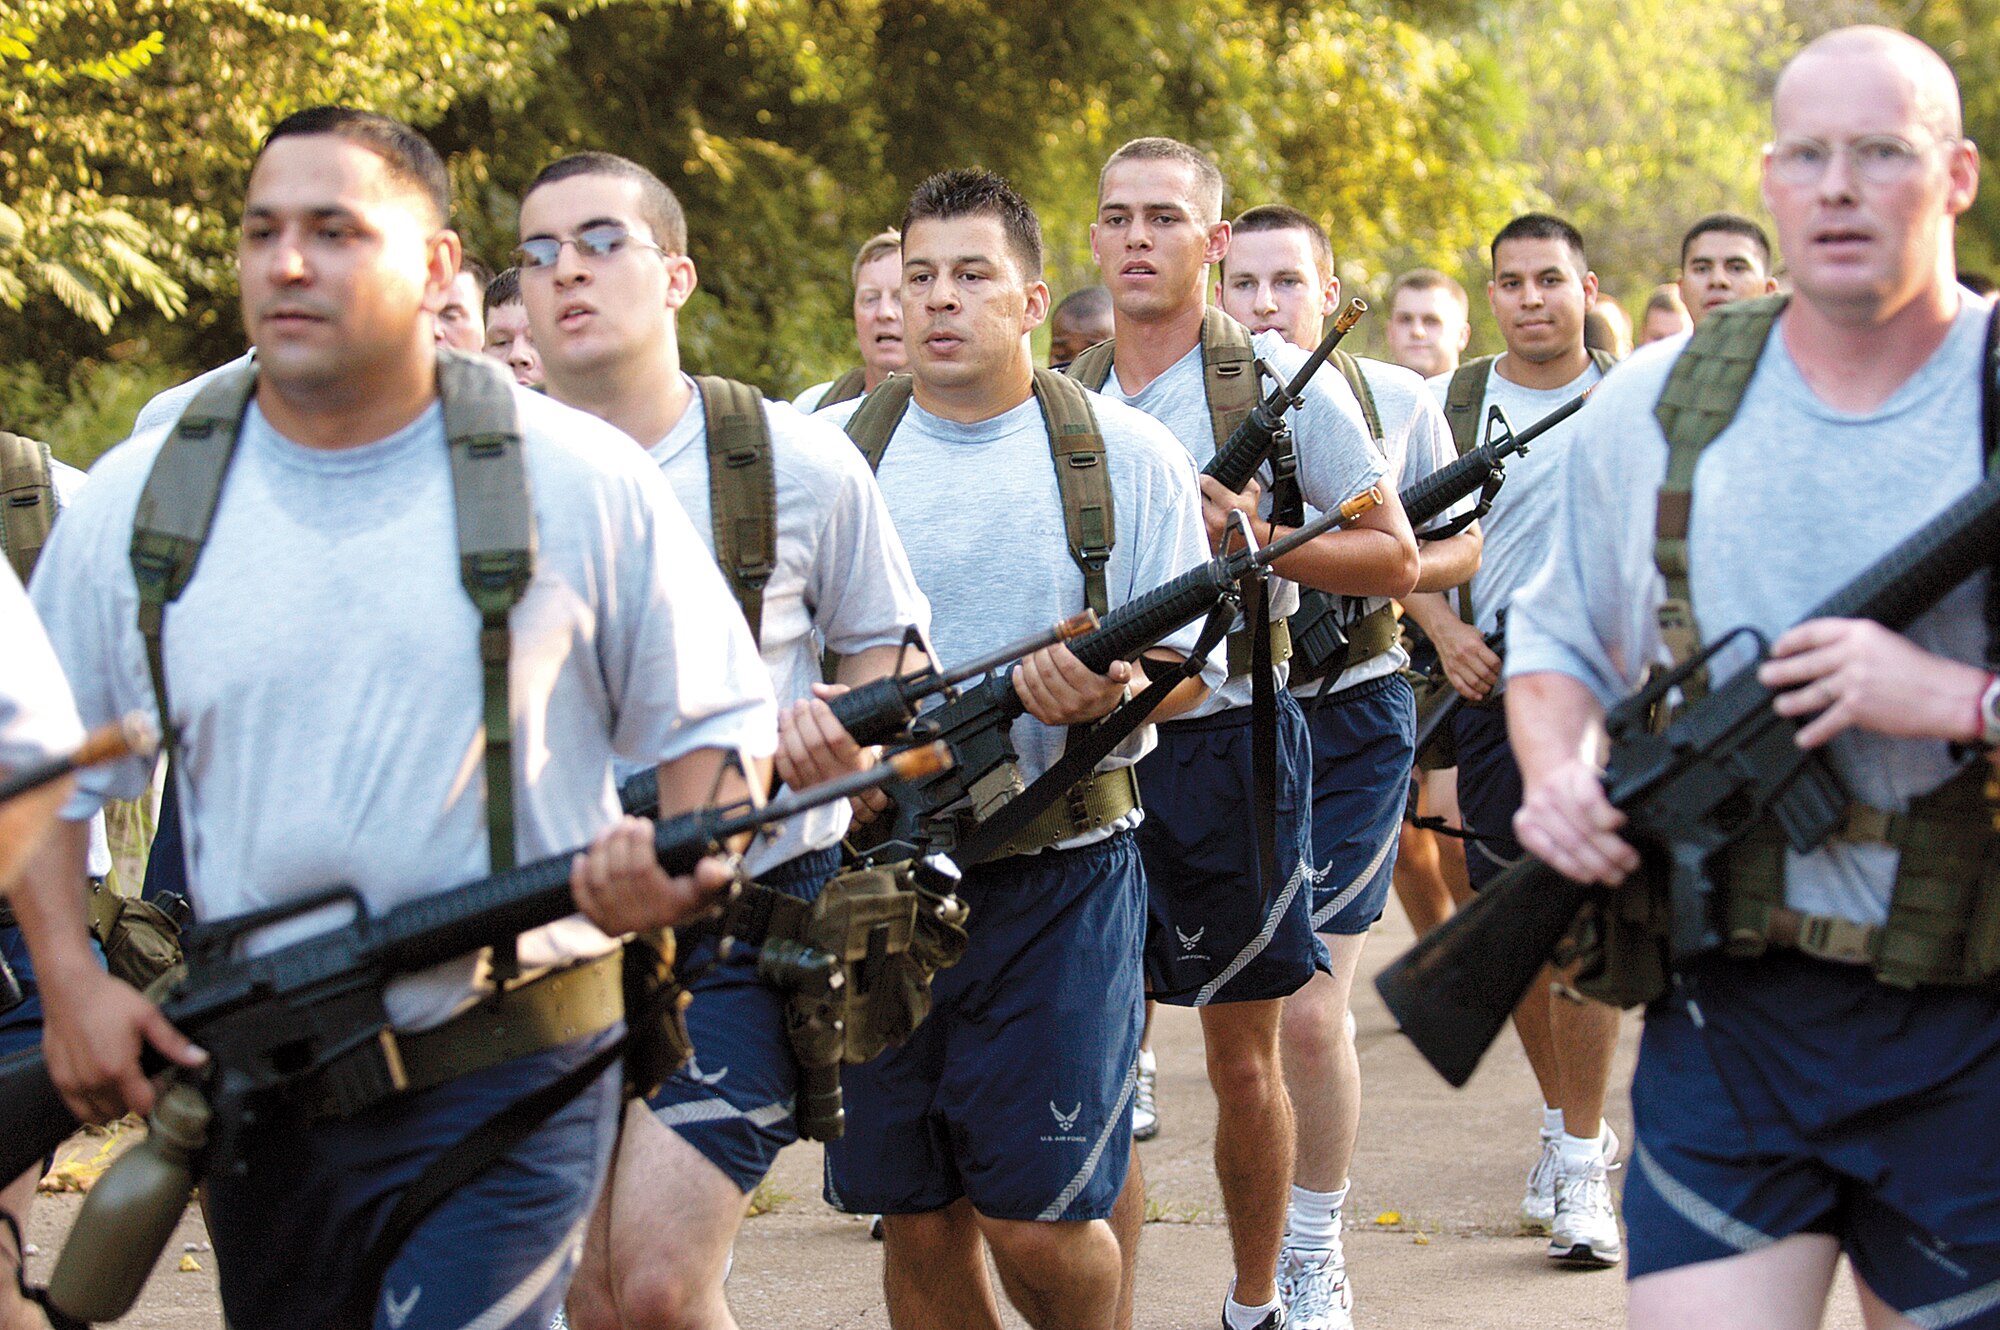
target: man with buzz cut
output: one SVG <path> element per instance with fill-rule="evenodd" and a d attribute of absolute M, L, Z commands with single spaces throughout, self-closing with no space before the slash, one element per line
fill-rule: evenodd
<path fill-rule="evenodd" d="M 901 242 L 898 232 L 889 229 L 873 236 L 860 247 L 852 266 L 854 328 L 862 363 L 830 381 L 813 385 L 794 398 L 794 405 L 804 413 L 858 398 L 873 390 L 891 373 L 905 370 L 907 363 L 900 304 Z"/>
<path fill-rule="evenodd" d="M 1387 308 L 1387 337 L 1392 361 L 1427 378 L 1455 370 L 1470 341 L 1469 299 L 1463 286 L 1450 276 L 1431 267 L 1406 270 L 1393 281 L 1384 302 Z"/>
<path fill-rule="evenodd" d="M 1772 252 L 1766 231 L 1751 219 L 1730 213 L 1714 213 L 1699 219 L 1688 231 L 1682 240 L 1679 285 L 1680 296 L 1693 326 L 1699 326 L 1709 313 L 1727 304 L 1770 294 L 1778 289 L 1772 270 Z"/>
<path fill-rule="evenodd" d="M 226 1321 L 241 1330 L 349 1323 L 443 1330 L 470 1325 L 543 1330 L 559 1305 L 617 1134 L 621 1076 L 615 1063 L 379 1252 L 377 1230 L 467 1130 L 595 1060 L 622 1030 L 617 936 L 690 919 L 734 879 L 723 857 L 673 880 L 657 865 L 650 822 L 619 816 L 612 761 L 656 765 L 664 815 L 747 795 L 777 741 L 771 687 L 724 586 L 656 468 L 604 423 L 508 383 L 496 365 L 436 346 L 431 315 L 459 268 L 444 163 L 414 130 L 374 113 L 324 106 L 282 119 L 261 146 L 248 182 L 238 254 L 245 332 L 259 351 L 253 368 L 212 381 L 171 427 L 136 437 L 104 457 L 44 549 L 33 593 L 90 726 L 138 710 L 158 716 L 172 744 L 195 917 L 209 922 L 313 901 L 343 883 L 370 916 L 579 844 L 569 886 L 588 919 L 565 919 L 387 985 L 388 1028 L 237 1128 L 233 1164 L 204 1178 Z M 208 1061 L 145 997 L 106 973 L 87 945 L 80 881 L 86 817 L 105 799 L 144 793 L 151 763 L 131 759 L 81 773 L 64 824 L 31 864 L 15 905 L 42 983 L 49 1073 L 71 1109 L 89 1121 L 150 1110 L 156 1097 L 139 1057 L 147 1045 L 179 1069 Z M 318 909 L 283 923 L 295 938 L 347 926 L 348 913 Z"/>
<path fill-rule="evenodd" d="M 1281 1039 L 1282 1062 L 1297 1124 L 1296 1161 L 1279 1276 L 1289 1330 L 1341 1330 L 1352 1325 L 1353 1294 L 1339 1236 L 1360 1111 L 1360 1069 L 1351 1032 L 1350 993 L 1368 930 L 1383 912 L 1391 882 L 1413 758 L 1416 705 L 1393 606 L 1386 598 L 1347 598 L 1331 603 L 1349 646 L 1330 672 L 1303 678 L 1295 660 L 1291 687 L 1305 711 L 1312 756 L 1312 924 L 1330 954 L 1331 972 L 1317 972 L 1285 1002 Z M 1341 294 L 1330 241 L 1314 218 L 1285 204 L 1251 207 L 1235 219 L 1217 283 L 1218 305 L 1255 335 L 1273 331 L 1304 352 L 1317 347 Z M 1442 411 L 1415 372 L 1336 349 L 1328 368 L 1339 370 L 1360 402 L 1371 435 L 1387 456 L 1389 481 L 1403 492 L 1456 460 Z M 1466 581 L 1479 562 L 1480 536 L 1475 523 L 1463 532 L 1420 544 L 1419 592 L 1444 589 Z"/>
<path fill-rule="evenodd" d="M 1222 1307 L 1225 1330 L 1273 1330 L 1284 1321 L 1277 1280 L 1293 1161 L 1295 1115 L 1280 1068 L 1282 1002 L 1331 963 L 1313 928 L 1310 757 L 1304 717 L 1285 684 L 1283 661 L 1291 651 L 1283 620 L 1298 604 L 1297 582 L 1343 596 L 1401 596 L 1419 574 L 1416 544 L 1388 481 L 1384 501 L 1347 529 L 1327 533 L 1276 564 L 1267 621 L 1245 624 L 1216 653 L 1227 661 L 1228 684 L 1200 707 L 1161 728 L 1161 748 L 1140 766 L 1140 788 L 1153 814 L 1139 831 L 1150 895 L 1148 983 L 1157 1000 L 1198 1007 L 1218 1114 L 1214 1158 L 1229 1223 L 1235 1274 Z M 1208 266 L 1222 260 L 1231 240 L 1221 175 L 1206 155 L 1176 140 L 1154 137 L 1130 141 L 1111 155 L 1101 172 L 1091 248 L 1113 302 L 1114 337 L 1073 362 L 1071 376 L 1164 422 L 1197 466 L 1206 465 L 1259 398 L 1255 358 L 1288 380 L 1308 357 L 1274 331 L 1256 335 L 1206 301 Z M 1326 512 L 1385 478 L 1388 463 L 1367 432 L 1357 400 L 1337 372 L 1314 379 L 1294 416 L 1297 484 L 1306 508 Z M 1200 481 L 1210 543 L 1220 548 L 1243 520 L 1261 544 L 1281 530 L 1256 478 L 1237 494 L 1206 475 Z M 1275 807 L 1259 808 L 1251 665 L 1263 654 L 1255 636 L 1268 635 L 1276 695 Z M 1127 1231 L 1128 1261 L 1136 1252 L 1137 1224 Z"/>
<path fill-rule="evenodd" d="M 676 318 L 697 282 L 682 205 L 655 173 L 625 158 L 592 151 L 559 159 L 538 173 L 521 200 L 519 254 L 522 290 L 552 398 L 603 418 L 643 444 L 728 576 L 782 702 L 796 709 L 821 691 L 821 646 L 839 655 L 839 684 L 852 687 L 895 671 L 907 629 L 928 630 L 928 611 L 869 468 L 841 431 L 731 381 L 682 371 Z M 749 1195 L 797 1132 L 792 1111 L 798 1081 L 782 993 L 758 979 L 751 955 L 710 967 L 705 952 L 687 960 L 697 973 L 687 1019 L 696 1057 L 627 1118 L 609 1191 L 600 1206 L 567 1308 L 577 1330 L 734 1330 L 722 1282 Z M 811 901 L 837 869 L 848 809 L 835 804 L 801 816 L 758 845 L 746 865 L 763 886 Z M 795 789 L 838 773 L 833 765 L 811 771 L 781 755 L 780 774 Z M 766 511 L 776 515 L 763 543 L 745 536 L 743 526 Z M 859 754 L 847 753 L 838 767 L 857 768 Z"/>
<path fill-rule="evenodd" d="M 986 1272 L 989 1249 L 1009 1300 L 1034 1330 L 1110 1330 L 1120 1310 L 1121 1247 L 1108 1221 L 1125 1179 L 1141 1007 L 1145 892 L 1133 827 L 1146 825 L 1130 766 L 1154 741 L 1150 725 L 1136 732 L 984 862 L 964 865 L 971 940 L 961 961 L 937 977 L 932 1012 L 904 1046 L 844 1073 L 848 1130 L 827 1148 L 827 1198 L 842 1210 L 883 1215 L 887 1309 L 896 1330 L 1000 1329 L 1000 1312 Z M 1184 453 L 1158 422 L 1033 365 L 1026 336 L 1048 316 L 1039 219 L 1008 182 L 983 170 L 953 170 L 928 178 L 913 192 L 903 222 L 902 320 L 911 345 L 911 375 L 892 377 L 863 402 L 831 408 L 871 459 L 932 611 L 936 651 L 947 662 L 974 658 L 1086 608 L 1110 612 L 1206 559 L 1195 477 Z M 1198 701 L 1220 671 L 1184 677 L 1199 625 L 1189 624 L 1140 657 L 1096 675 L 1061 644 L 1028 655 L 1010 677 L 1027 714 L 1010 727 L 1021 777 L 1031 782 L 1055 764 L 1078 729 L 1107 715 L 1150 674 L 1178 679 L 1155 715 L 1168 718 Z M 822 758 L 853 747 L 827 708 L 813 702 Z M 1094 538 L 1078 522 L 1085 496 L 1104 522 Z M 962 819 L 940 809 L 944 831 Z"/>
<path fill-rule="evenodd" d="M 1550 558 L 1515 601 L 1507 705 L 1527 792 L 1515 824 L 1522 845 L 1561 874 L 1649 902 L 1609 910 L 1632 923 L 1601 977 L 1648 1007 L 1632 1093 L 1636 1142 L 1623 1196 L 1632 1246 L 1626 1313 L 1634 1330 L 1817 1327 L 1845 1263 L 1866 1326 L 1992 1328 L 2000 1318 L 2000 994 L 1991 926 L 1999 885 L 1993 754 L 2000 737 L 2000 608 L 1984 568 L 1895 629 L 1865 618 L 1811 616 L 1820 605 L 1993 475 L 1996 437 L 1994 312 L 1953 281 L 1954 234 L 1979 188 L 1979 150 L 1964 134 L 1959 86 L 1943 57 L 1902 31 L 1859 26 L 1815 38 L 1777 76 L 1761 191 L 1790 264 L 1792 293 L 1713 309 L 1689 339 L 1645 350 L 1611 376 L 1579 417 L 1588 431 L 1566 460 Z M 1795 733 L 1769 736 L 1820 756 L 1848 802 L 1835 832 L 1802 852 L 1766 812 L 1712 857 L 1702 909 L 1725 941 L 1658 970 L 1670 913 L 1658 874 L 1643 881 L 1625 817 L 1606 800 L 1602 770 L 1605 709 L 1636 691 L 1648 667 L 1714 649 L 1677 706 L 1753 676 Z"/>
<path fill-rule="evenodd" d="M 1484 542 L 1479 569 L 1451 600 L 1437 592 L 1411 596 L 1405 607 L 1434 643 L 1449 683 L 1467 700 L 1452 727 L 1470 883 L 1478 891 L 1522 856 L 1511 830 L 1522 788 L 1499 702 L 1501 656 L 1487 644 L 1515 595 L 1547 558 L 1566 456 L 1582 436 L 1575 416 L 1543 434 L 1529 454 L 1510 461 L 1505 482 L 1483 522 Z M 1481 440 L 1490 409 L 1498 405 L 1518 432 L 1598 383 L 1610 366 L 1609 356 L 1585 349 L 1583 323 L 1597 293 L 1579 232 L 1562 218 L 1532 212 L 1507 222 L 1492 241 L 1488 297 L 1507 350 L 1431 380 L 1461 453 Z M 1523 998 L 1513 1018 L 1543 1096 L 1540 1150 L 1520 1206 L 1525 1223 L 1551 1226 L 1550 1258 L 1608 1267 L 1622 1258 L 1622 1245 L 1606 1176 L 1619 1140 L 1602 1116 L 1619 1016 L 1614 1008 L 1580 1000 L 1546 972 Z"/>

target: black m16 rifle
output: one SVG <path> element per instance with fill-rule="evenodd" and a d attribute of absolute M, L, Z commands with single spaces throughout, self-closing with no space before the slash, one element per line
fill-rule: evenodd
<path fill-rule="evenodd" d="M 1134 659 L 1178 629 L 1234 599 L 1243 580 L 1327 531 L 1342 527 L 1383 502 L 1380 489 L 1372 486 L 1333 511 L 1263 547 L 1241 546 L 1187 571 L 1150 592 L 1111 611 L 1100 627 L 1069 642 L 1069 649 L 1089 670 L 1104 675 L 1115 661 Z M 983 821 L 1021 791 L 1009 727 L 1025 710 L 1008 670 L 997 671 L 960 693 L 957 698 L 920 716 L 912 730 L 917 736 L 949 743 L 956 761 L 952 768 L 922 784 L 917 791 L 920 809 L 904 808 L 905 814 L 932 814 L 969 799 L 972 816 Z"/>
<path fill-rule="evenodd" d="M 190 929 L 186 937 L 190 969 L 160 1004 L 165 1017 L 211 1055 L 199 1077 L 214 1112 L 210 1168 L 233 1165 L 235 1139 L 267 1096 L 303 1085 L 315 1072 L 389 1032 L 383 992 L 391 979 L 433 966 L 576 913 L 568 882 L 572 853 L 530 863 L 369 917 L 352 887 L 335 887 L 283 906 Z M 655 857 L 670 874 L 685 874 L 726 840 L 895 780 L 922 779 L 950 761 L 948 751 L 934 745 L 897 754 L 878 767 L 753 806 L 706 808 L 660 820 L 655 829 Z M 39 1049 L 0 1059 L 0 1167 L 15 1177 L 60 1145 L 79 1124 L 56 1092 Z M 236 955 L 243 938 L 282 920 L 341 903 L 354 907 L 353 923 L 256 956 Z M 163 1069 L 156 1056 L 148 1069 Z"/>
<path fill-rule="evenodd" d="M 1712 859 L 1767 815 L 1775 819 L 1795 853 L 1810 852 L 1842 825 L 1848 794 L 1822 755 L 1797 747 L 1798 722 L 1775 713 L 1772 691 L 1757 681 L 1755 663 L 1679 713 L 1661 735 L 1648 732 L 1649 710 L 1748 629 L 1739 629 L 1614 709 L 1606 721 L 1613 742 L 1604 779 L 1608 799 L 1628 817 L 1624 834 L 1645 856 L 1648 872 L 1665 873 L 1672 925 L 1664 963 L 1676 965 L 1721 945 L 1710 896 Z M 1377 987 L 1407 1036 L 1450 1083 L 1462 1085 L 1594 890 L 1530 858 L 1508 871 L 1377 977 Z M 2000 475 L 1971 490 L 1804 617 L 1868 618 L 1900 632 L 1976 571 L 1989 565 L 2000 542 Z M 1636 880 L 1619 890 L 1645 890 Z"/>
<path fill-rule="evenodd" d="M 88 767 L 132 756 L 151 757 L 157 749 L 158 733 L 151 719 L 142 712 L 134 711 L 119 721 L 108 723 L 93 731 L 73 753 L 21 769 L 0 782 L 0 804 Z"/>
<path fill-rule="evenodd" d="M 1527 453 L 1529 444 L 1577 412 L 1590 394 L 1588 389 L 1516 434 L 1498 404 L 1489 410 L 1485 440 L 1455 461 L 1398 494 L 1413 530 L 1433 521 L 1467 496 L 1480 491 L 1479 503 L 1444 527 L 1418 535 L 1420 540 L 1441 540 L 1460 533 L 1488 512 L 1505 476 L 1504 460 L 1511 455 Z M 1295 684 L 1336 677 L 1347 665 L 1352 614 L 1342 609 L 1345 597 L 1312 588 L 1301 588 L 1299 608 L 1290 619 L 1294 652 L 1290 675 Z"/>
<path fill-rule="evenodd" d="M 1339 315 L 1324 339 L 1289 383 L 1276 386 L 1235 429 L 1203 470 L 1203 474 L 1215 478 L 1232 492 L 1241 492 L 1263 464 L 1270 460 L 1277 441 L 1288 427 L 1284 415 L 1302 401 L 1307 384 L 1347 333 L 1368 309 L 1366 302 L 1354 298 Z"/>

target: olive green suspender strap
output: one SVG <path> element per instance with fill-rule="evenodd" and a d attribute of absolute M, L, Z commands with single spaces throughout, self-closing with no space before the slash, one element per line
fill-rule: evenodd
<path fill-rule="evenodd" d="M 815 410 L 861 397 L 867 392 L 865 367 L 858 366 L 848 370 L 832 382 L 815 406 Z"/>
<path fill-rule="evenodd" d="M 1260 399 L 1254 354 L 1247 329 L 1217 308 L 1209 305 L 1204 311 L 1200 340 L 1204 375 L 1204 386 L 1215 446 L 1221 446 L 1257 405 Z M 1112 372 L 1116 339 L 1108 339 L 1085 350 L 1061 372 L 1093 391 L 1102 391 Z"/>
<path fill-rule="evenodd" d="M 1381 447 L 1385 441 L 1385 434 L 1375 399 L 1357 358 L 1343 349 L 1335 348 L 1330 358 L 1345 379 L 1359 402 L 1371 440 Z"/>
<path fill-rule="evenodd" d="M 437 373 L 450 455 L 462 585 L 481 615 L 480 650 L 489 844 L 492 871 L 514 867 L 514 809 L 508 671 L 510 649 L 509 612 L 533 578 L 535 537 L 523 449 L 515 418 L 511 387 L 490 361 L 440 350 Z M 197 394 L 160 449 L 139 499 L 130 554 L 139 599 L 138 623 L 159 708 L 163 745 L 170 758 L 179 738 L 172 721 L 162 648 L 165 607 L 179 597 L 194 574 L 211 526 L 255 381 L 254 367 L 214 380 Z"/>
<path fill-rule="evenodd" d="M 1070 553 L 1084 576 L 1086 605 L 1102 618 L 1109 609 L 1106 569 L 1116 537 L 1113 501 L 1104 444 L 1085 390 L 1060 373 L 1038 368 L 1034 372 L 1034 392 L 1047 426 Z M 873 471 L 878 469 L 890 439 L 912 400 L 914 382 L 908 374 L 893 374 L 868 396 L 845 427 Z"/>
<path fill-rule="evenodd" d="M 760 391 L 746 384 L 715 376 L 695 377 L 705 419 L 711 519 L 716 558 L 740 605 L 753 639 L 761 647 L 763 591 L 776 567 L 777 525 L 775 477 L 771 438 Z"/>
<path fill-rule="evenodd" d="M 49 447 L 44 443 L 0 430 L 0 546 L 20 581 L 26 585 L 60 506 L 54 487 Z"/>

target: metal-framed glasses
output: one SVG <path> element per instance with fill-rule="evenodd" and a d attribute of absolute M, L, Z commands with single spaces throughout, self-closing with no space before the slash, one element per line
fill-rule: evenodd
<path fill-rule="evenodd" d="M 1958 143 L 1957 138 L 1941 138 L 1919 146 L 1897 135 L 1867 135 L 1837 146 L 1811 138 L 1788 139 L 1767 146 L 1773 175 L 1786 185 L 1809 186 L 1821 180 L 1836 154 L 1844 154 L 1850 175 L 1866 184 L 1884 185 L 1899 182 L 1913 173 L 1930 148 Z"/>
<path fill-rule="evenodd" d="M 668 252 L 658 244 L 634 236 L 622 224 L 607 222 L 584 227 L 572 237 L 564 239 L 547 236 L 536 236 L 522 241 L 513 254 L 515 265 L 524 272 L 553 267 L 558 261 L 564 246 L 573 246 L 580 258 L 587 260 L 605 257 L 618 252 L 628 245 L 644 248 L 664 255 Z"/>

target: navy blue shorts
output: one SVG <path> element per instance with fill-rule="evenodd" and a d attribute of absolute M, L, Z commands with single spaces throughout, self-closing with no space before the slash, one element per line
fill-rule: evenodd
<path fill-rule="evenodd" d="M 1312 756 L 1313 926 L 1320 933 L 1339 935 L 1364 934 L 1381 916 L 1389 894 L 1414 757 L 1415 701 L 1411 685 L 1399 674 L 1389 674 L 1324 698 L 1304 700 Z"/>
<path fill-rule="evenodd" d="M 23 994 L 23 1001 L 12 1009 L 0 1014 L 0 1057 L 41 1046 L 44 1012 L 28 947 L 19 927 L 0 927 L 0 953 L 14 974 Z M 100 965 L 104 963 L 103 952 L 93 937 L 90 946 Z"/>
<path fill-rule="evenodd" d="M 710 969 L 715 948 L 711 941 L 692 950 L 682 966 L 690 974 L 706 968 L 689 986 L 693 999 L 685 1015 L 695 1057 L 672 1075 L 647 1102 L 658 1120 L 678 1134 L 748 1194 L 767 1173 L 780 1150 L 798 1139 L 792 1112 L 799 1074 L 785 1026 L 785 994 L 757 977 L 755 954 L 749 948 Z M 759 884 L 807 900 L 814 900 L 840 865 L 837 848 L 805 853 L 759 876 Z"/>
<path fill-rule="evenodd" d="M 434 1159 L 499 1109 L 586 1061 L 618 1034 L 613 1030 L 510 1061 L 341 1120 L 309 1126 L 280 1113 L 245 1135 L 246 1175 L 211 1174 L 208 1213 L 226 1319 L 233 1330 L 295 1330 L 324 1324 L 344 1296 L 349 1278 L 399 1196 Z M 375 1303 L 375 1330 L 545 1330 L 564 1297 L 618 1132 L 622 1070 L 615 1065 L 474 1182 L 449 1197 L 422 1222 L 391 1265 Z"/>
<path fill-rule="evenodd" d="M 1251 709 L 1244 707 L 1159 726 L 1158 746 L 1136 769 L 1146 815 L 1136 832 L 1146 871 L 1149 905 L 1145 977 L 1155 999 L 1184 1006 L 1284 998 L 1305 985 L 1315 969 L 1330 970 L 1329 954 L 1312 929 L 1312 894 L 1306 880 L 1310 865 L 1310 756 L 1304 718 L 1292 694 L 1280 689 L 1277 706 L 1276 885 L 1261 883 L 1253 781 Z"/>
<path fill-rule="evenodd" d="M 962 1197 L 988 1218 L 1034 1221 L 1074 1221 L 1107 1218 L 1125 1179 L 1130 1150 L 1131 1108 L 1143 1007 L 1140 961 L 1145 889 L 1133 836 L 1124 832 L 1081 848 L 1012 857 L 968 869 L 959 894 L 969 908 L 970 944 L 962 960 L 933 981 L 933 1010 L 908 1042 L 863 1065 L 843 1067 L 846 1134 L 826 1146 L 826 1200 L 849 1213 L 915 1214 L 939 1210 Z"/>
<path fill-rule="evenodd" d="M 1514 836 L 1512 820 L 1523 800 L 1522 779 L 1507 738 L 1504 709 L 1496 703 L 1491 707 L 1463 706 L 1455 716 L 1453 730 L 1458 756 L 1458 796 L 1463 827 L 1473 838 L 1466 841 L 1467 870 L 1471 888 L 1476 892 L 1525 856 Z"/>
<path fill-rule="evenodd" d="M 1649 1009 L 1632 1094 L 1637 1139 L 1624 1197 L 1634 1277 L 1756 1250 L 1795 1233 L 1816 1232 L 1836 1236 L 1862 1279 L 1888 1304 L 1921 1326 L 2000 1326 L 2000 1133 L 1994 1129 L 2000 1098 L 2000 995 L 1954 989 L 1896 990 L 1877 983 L 1867 970 L 1776 951 L 1757 961 L 1706 960 L 1693 966 Z"/>

